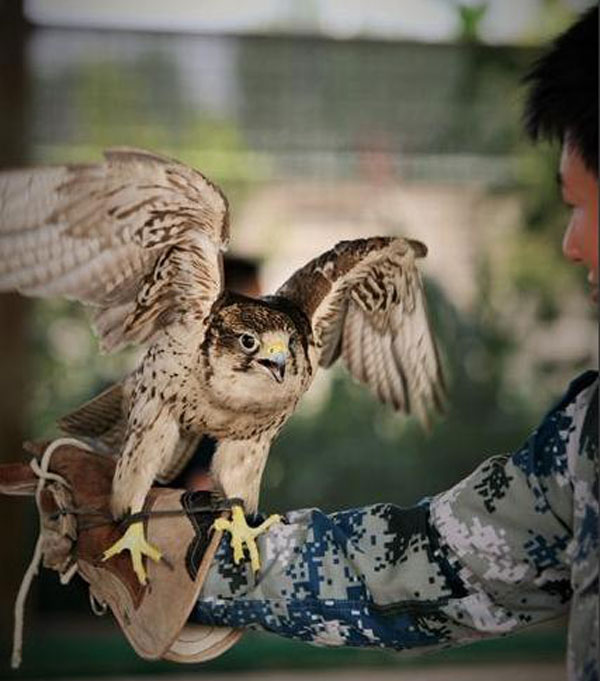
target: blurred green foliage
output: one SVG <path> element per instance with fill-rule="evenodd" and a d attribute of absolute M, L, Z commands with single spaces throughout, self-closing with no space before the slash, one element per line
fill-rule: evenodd
<path fill-rule="evenodd" d="M 474 4 L 459 4 L 457 8 L 460 21 L 460 28 L 459 39 L 465 42 L 477 42 L 480 38 L 479 33 L 479 29 L 481 22 L 485 16 L 489 5 L 485 2 Z"/>

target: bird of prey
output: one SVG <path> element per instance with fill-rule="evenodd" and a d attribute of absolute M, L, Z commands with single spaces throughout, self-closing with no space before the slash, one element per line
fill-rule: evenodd
<path fill-rule="evenodd" d="M 444 400 L 444 384 L 436 345 L 430 326 L 417 260 L 426 255 L 425 245 L 412 239 L 381 237 L 342 242 L 296 271 L 273 295 L 253 299 L 224 289 L 222 256 L 229 239 L 229 206 L 223 192 L 201 173 L 175 161 L 142 150 L 119 148 L 106 151 L 103 162 L 16 170 L 0 173 L 0 290 L 16 290 L 31 296 L 63 296 L 91 306 L 93 323 L 102 350 L 112 352 L 127 344 L 144 344 L 147 350 L 136 369 L 119 383 L 59 422 L 63 430 L 119 451 L 113 484 L 111 509 L 115 519 L 140 512 L 153 481 L 168 483 L 185 467 L 203 435 L 217 442 L 210 471 L 217 492 L 232 502 L 232 521 L 217 520 L 217 527 L 230 531 L 235 562 L 242 560 L 246 548 L 255 572 L 260 564 L 254 537 L 279 518 L 271 515 L 259 528 L 248 527 L 244 514 L 256 512 L 261 477 L 272 442 L 320 367 L 330 367 L 340 356 L 353 377 L 365 383 L 384 402 L 425 422 Z M 128 549 L 140 583 L 147 582 L 143 556 L 160 561 L 160 550 L 146 541 L 142 522 L 133 522 L 104 558 Z"/>

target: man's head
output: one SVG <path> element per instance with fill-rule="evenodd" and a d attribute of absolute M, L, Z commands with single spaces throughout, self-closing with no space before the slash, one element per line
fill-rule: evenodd
<path fill-rule="evenodd" d="M 525 112 L 526 129 L 534 140 L 541 138 L 556 139 L 563 143 L 559 174 L 559 180 L 564 201 L 571 209 L 571 216 L 563 241 L 563 251 L 568 260 L 585 265 L 589 271 L 588 279 L 592 285 L 594 299 L 598 295 L 598 39 L 598 6 L 588 11 L 568 30 L 558 38 L 547 53 L 536 63 L 526 79 L 530 86 Z"/>

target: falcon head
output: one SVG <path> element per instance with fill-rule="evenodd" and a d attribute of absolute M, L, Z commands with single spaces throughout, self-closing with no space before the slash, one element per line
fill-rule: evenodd
<path fill-rule="evenodd" d="M 307 352 L 307 330 L 300 320 L 294 318 L 293 310 L 284 310 L 275 300 L 246 298 L 237 294 L 226 293 L 222 304 L 216 306 L 202 348 L 206 383 L 211 387 L 211 396 L 235 408 L 246 408 L 261 411 L 275 411 L 295 403 L 302 393 L 311 373 Z"/>

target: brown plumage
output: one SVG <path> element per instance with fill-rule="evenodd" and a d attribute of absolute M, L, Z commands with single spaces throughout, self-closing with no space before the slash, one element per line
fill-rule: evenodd
<path fill-rule="evenodd" d="M 226 496 L 242 498 L 248 511 L 256 510 L 261 476 L 272 440 L 309 386 L 318 366 L 327 367 L 341 357 L 352 375 L 369 386 L 379 399 L 428 423 L 430 413 L 441 406 L 444 390 L 438 355 L 427 316 L 424 295 L 416 260 L 426 254 L 426 246 L 414 240 L 386 237 L 343 242 L 301 268 L 271 296 L 254 300 L 223 290 L 222 255 L 229 238 L 228 205 L 221 191 L 199 172 L 142 150 L 117 149 L 106 152 L 104 163 L 12 171 L 0 175 L 0 290 L 16 289 L 27 295 L 72 297 L 92 306 L 94 326 L 102 348 L 111 352 L 128 343 L 145 343 L 148 349 L 137 369 L 121 383 L 60 421 L 65 431 L 120 450 L 113 486 L 113 511 L 115 518 L 140 509 L 153 480 L 171 481 L 187 463 L 201 437 L 207 435 L 217 441 L 211 469 L 217 488 Z"/>

